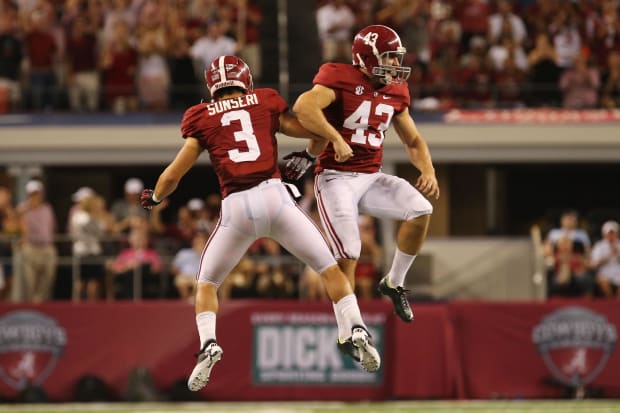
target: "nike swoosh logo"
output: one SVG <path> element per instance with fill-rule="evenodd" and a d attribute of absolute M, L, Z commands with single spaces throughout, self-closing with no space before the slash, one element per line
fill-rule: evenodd
<path fill-rule="evenodd" d="M 391 96 L 388 96 L 382 95 L 382 98 L 386 100 L 391 98 L 389 97 Z"/>
<path fill-rule="evenodd" d="M 338 179 L 334 177 L 335 178 L 326 178 L 325 181 L 328 182 L 332 181 L 333 180 Z"/>

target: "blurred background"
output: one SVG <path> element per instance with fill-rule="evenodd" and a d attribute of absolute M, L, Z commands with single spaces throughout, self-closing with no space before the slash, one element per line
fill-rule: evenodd
<path fill-rule="evenodd" d="M 620 397 L 620 362 L 614 354 L 620 294 L 620 245 L 618 241 L 620 152 L 620 3 L 616 0 L 328 0 L 0 0 L 0 331 L 0 395 L 10 401 L 36 386 L 54 401 L 76 400 L 79 379 L 98 379 L 108 392 L 99 399 L 130 400 L 128 384 L 151 382 L 151 392 L 133 399 L 160 398 L 176 389 L 178 400 L 190 398 L 175 381 L 191 368 L 197 339 L 192 314 L 193 281 L 201 252 L 219 216 L 220 199 L 217 178 L 204 155 L 171 197 L 148 214 L 137 203 L 141 189 L 151 187 L 182 144 L 179 127 L 184 109 L 209 98 L 203 79 L 204 68 L 219 54 L 237 54 L 250 65 L 256 87 L 277 88 L 291 106 L 300 93 L 310 88 L 317 69 L 325 61 L 350 62 L 351 37 L 368 24 L 386 24 L 397 30 L 408 52 L 404 63 L 411 67 L 412 115 L 430 147 L 443 196 L 435 202 L 430 234 L 406 281 L 417 318 L 412 327 L 399 324 L 375 289 L 393 255 L 395 224 L 360 215 L 362 254 L 356 275 L 358 295 L 386 354 L 381 375 L 360 376 L 354 365 L 321 363 L 321 353 L 299 362 L 260 357 L 262 347 L 284 339 L 283 348 L 323 348 L 293 339 L 309 328 L 316 337 L 327 325 L 295 321 L 291 314 L 330 314 L 319 276 L 269 239 L 257 240 L 220 289 L 224 312 L 217 334 L 239 359 L 223 367 L 201 398 L 229 400 L 357 399 L 361 388 L 369 400 L 424 398 Z M 391 130 L 384 143 L 384 170 L 414 182 L 418 174 Z M 123 355 L 115 367 L 89 355 L 87 350 L 110 334 Z M 318 222 L 311 175 L 299 185 L 302 207 Z M 134 352 L 136 338 L 150 337 L 163 351 Z M 280 155 L 303 148 L 303 142 L 280 135 Z M 277 314 L 278 323 L 267 322 L 261 314 Z M 165 332 L 145 320 L 155 319 L 167 327 Z M 272 334 L 279 322 L 292 329 Z M 336 383 L 316 393 L 317 383 Z M 220 377 L 228 374 L 247 378 L 237 381 Z M 99 333 L 83 331 L 92 321 Z"/>

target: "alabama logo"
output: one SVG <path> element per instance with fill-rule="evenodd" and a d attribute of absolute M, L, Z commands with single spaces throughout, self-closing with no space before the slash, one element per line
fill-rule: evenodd
<path fill-rule="evenodd" d="M 547 367 L 556 379 L 569 386 L 584 386 L 593 381 L 604 368 L 615 349 L 617 338 L 617 329 L 604 316 L 582 307 L 568 307 L 556 311 L 544 317 L 538 325 L 532 330 L 532 339 Z"/>
<path fill-rule="evenodd" d="M 27 310 L 19 310 L 7 314 L 0 318 L 0 378 L 12 388 L 18 391 L 24 388 L 29 383 L 38 385 L 44 382 L 54 368 L 67 343 L 66 331 L 53 319 L 37 311 Z"/>

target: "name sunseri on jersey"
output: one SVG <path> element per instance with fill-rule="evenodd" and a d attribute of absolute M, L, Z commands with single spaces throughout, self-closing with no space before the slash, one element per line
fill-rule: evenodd
<path fill-rule="evenodd" d="M 252 105 L 259 104 L 258 99 L 255 93 L 251 94 L 248 94 L 233 98 L 228 99 L 220 100 L 207 104 L 208 114 L 212 115 L 234 109 L 238 109 Z"/>

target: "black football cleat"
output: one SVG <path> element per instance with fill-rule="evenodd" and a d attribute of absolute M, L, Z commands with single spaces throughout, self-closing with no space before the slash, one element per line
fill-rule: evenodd
<path fill-rule="evenodd" d="M 393 304 L 394 310 L 397 316 L 402 320 L 406 322 L 413 322 L 414 316 L 407 297 L 407 290 L 399 286 L 395 288 L 389 286 L 386 276 L 380 282 L 378 286 L 378 290 L 381 294 L 390 298 Z"/>

